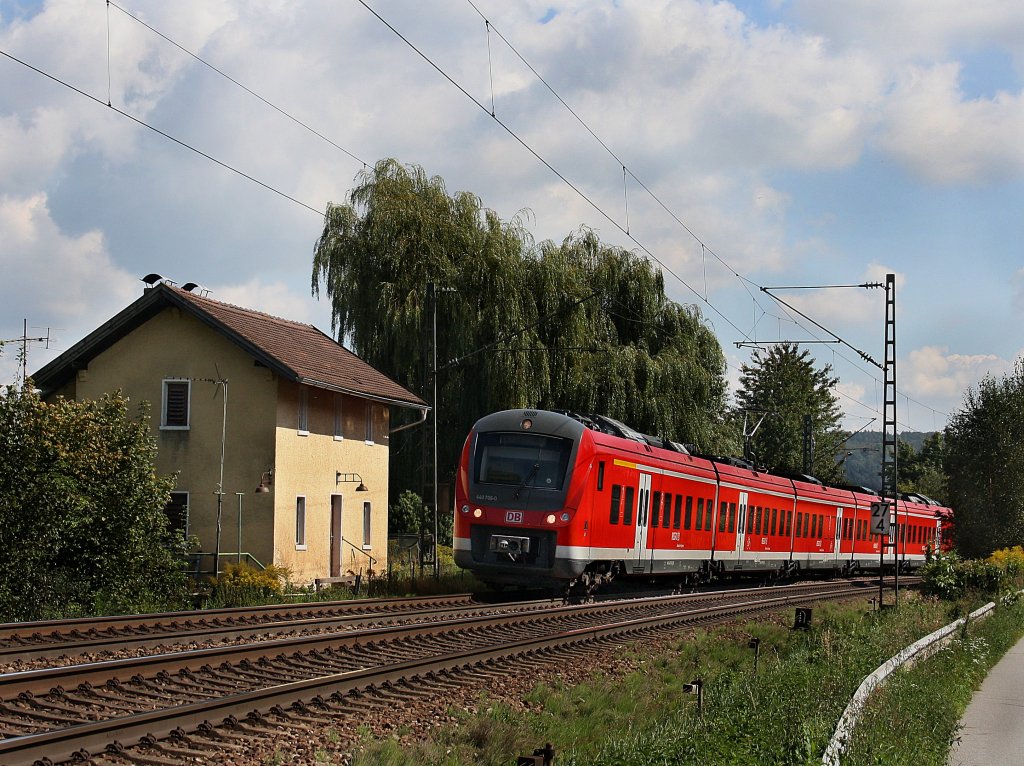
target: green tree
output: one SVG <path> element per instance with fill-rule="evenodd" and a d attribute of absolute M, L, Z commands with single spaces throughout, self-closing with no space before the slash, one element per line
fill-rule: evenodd
<path fill-rule="evenodd" d="M 810 416 L 813 441 L 813 461 L 810 472 L 826 483 L 842 482 L 842 467 L 835 462 L 845 435 L 840 426 L 841 413 L 832 390 L 839 380 L 831 375 L 831 365 L 818 370 L 808 351 L 800 351 L 796 345 L 783 343 L 771 347 L 766 351 L 755 349 L 750 364 L 742 365 L 735 417 L 740 419 L 744 410 L 755 412 L 754 424 L 762 413 L 765 417 L 751 439 L 751 446 L 756 462 L 760 465 L 792 472 L 803 472 L 804 417 Z"/>
<path fill-rule="evenodd" d="M 520 215 L 505 223 L 476 196 L 465 192 L 449 195 L 440 177 L 428 177 L 421 168 L 384 159 L 360 177 L 346 204 L 328 206 L 324 228 L 315 248 L 312 282 L 314 296 L 323 290 L 332 303 L 332 329 L 370 363 L 430 401 L 433 387 L 428 334 L 434 310 L 427 297 L 427 283 L 437 283 L 438 431 L 440 482 L 452 481 L 459 451 L 474 421 L 488 412 L 517 407 L 560 408 L 611 415 L 641 430 L 715 449 L 721 444 L 726 392 L 724 354 L 695 307 L 678 305 L 666 297 L 661 273 L 634 253 L 602 244 L 593 231 L 583 228 L 559 243 L 534 243 Z M 427 427 L 398 433 L 392 441 L 394 492 L 418 486 L 416 477 L 426 462 Z"/>
<path fill-rule="evenodd" d="M 116 393 L 93 403 L 61 399 L 51 404 L 42 401 L 28 382 L 24 387 L 8 386 L 0 394 L 0 551 L 0 619 L 23 620 L 104 612 L 121 612 L 167 605 L 184 592 L 184 540 L 168 531 L 164 510 L 174 480 L 155 476 L 154 466 L 156 450 L 145 421 L 128 416 L 126 399 Z"/>
<path fill-rule="evenodd" d="M 1012 373 L 1001 378 L 987 377 L 965 393 L 963 407 L 952 416 L 945 430 L 945 467 L 948 478 L 948 500 L 954 512 L 957 547 L 963 556 L 971 558 L 984 557 L 998 549 L 1024 544 L 1024 360 L 1019 358 Z"/>
<path fill-rule="evenodd" d="M 943 465 L 945 457 L 945 441 L 941 432 L 935 432 L 926 438 L 919 451 L 915 451 L 912 445 L 900 439 L 899 444 L 898 461 L 899 491 L 919 493 L 936 500 L 944 500 L 947 494 L 946 477 Z"/>

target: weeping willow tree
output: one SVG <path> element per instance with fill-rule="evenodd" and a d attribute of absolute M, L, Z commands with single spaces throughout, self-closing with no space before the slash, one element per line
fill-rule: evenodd
<path fill-rule="evenodd" d="M 449 195 L 442 179 L 388 158 L 362 174 L 345 204 L 329 204 L 314 256 L 311 290 L 315 296 L 325 293 L 332 306 L 332 331 L 366 360 L 429 401 L 433 395 L 431 333 L 434 310 L 427 297 L 427 283 L 437 285 L 438 437 L 441 482 L 450 481 L 465 436 L 476 419 L 489 412 L 516 407 L 558 408 L 609 415 L 643 431 L 696 444 L 705 451 L 722 447 L 726 389 L 724 355 L 696 307 L 680 305 L 666 298 L 662 274 L 646 260 L 620 248 L 603 245 L 593 231 L 582 228 L 559 243 L 534 244 L 521 215 L 506 223 L 468 192 Z M 430 436 L 426 427 L 398 433 L 393 441 L 393 491 L 417 487 L 425 454 L 419 445 Z"/>

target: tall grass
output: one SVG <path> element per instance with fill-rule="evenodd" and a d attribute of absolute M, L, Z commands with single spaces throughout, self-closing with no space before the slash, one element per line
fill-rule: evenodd
<path fill-rule="evenodd" d="M 865 675 L 906 645 L 953 619 L 949 605 L 934 600 L 906 599 L 900 609 L 876 613 L 863 604 L 817 607 L 810 631 L 793 631 L 786 620 L 763 620 L 615 650 L 628 653 L 635 669 L 624 677 L 610 678 L 598 671 L 582 685 L 564 686 L 558 682 L 539 682 L 524 699 L 524 711 L 499 700 L 481 698 L 476 714 L 450 710 L 459 723 L 438 733 L 432 741 L 404 751 L 396 742 L 372 743 L 356 759 L 356 764 L 475 764 L 495 766 L 514 763 L 516 756 L 551 741 L 558 752 L 557 766 L 649 766 L 653 764 L 719 764 L 782 765 L 818 764 L 843 708 Z M 912 704 L 916 694 L 930 695 L 926 705 L 940 707 L 943 692 L 917 681 L 894 700 L 895 711 Z M 682 687 L 699 676 L 704 682 L 704 711 L 698 715 L 695 696 Z M 941 681 L 978 657 L 970 652 L 952 668 L 941 667 L 935 674 Z M 851 763 L 891 763 L 886 754 L 868 750 Z M 753 672 L 753 653 L 747 645 L 751 637 L 761 638 L 758 672 Z M 937 753 L 949 745 L 949 727 L 938 733 Z M 959 711 L 947 714 L 955 727 Z M 1000 645 L 1013 641 L 1009 632 Z M 887 731 L 884 717 L 878 726 Z"/>

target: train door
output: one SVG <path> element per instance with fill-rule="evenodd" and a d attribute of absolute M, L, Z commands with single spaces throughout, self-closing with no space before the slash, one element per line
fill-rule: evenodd
<path fill-rule="evenodd" d="M 841 507 L 837 507 L 835 521 L 836 521 L 834 539 L 834 546 L 833 551 L 834 559 L 838 562 L 841 557 L 841 547 L 842 538 L 841 534 L 843 525 L 843 517 L 844 509 Z"/>
<path fill-rule="evenodd" d="M 637 496 L 636 521 L 633 555 L 633 573 L 647 573 L 651 555 L 647 552 L 647 544 L 649 524 L 650 497 L 652 478 L 650 474 L 640 472 Z"/>
<path fill-rule="evenodd" d="M 739 492 L 739 505 L 736 532 L 736 548 L 735 548 L 737 560 L 741 560 L 744 548 L 745 532 L 747 517 L 747 510 L 748 492 Z"/>

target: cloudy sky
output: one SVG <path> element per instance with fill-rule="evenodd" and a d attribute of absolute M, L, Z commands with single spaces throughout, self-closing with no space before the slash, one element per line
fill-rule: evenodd
<path fill-rule="evenodd" d="M 444 178 L 450 192 L 470 190 L 505 219 L 527 209 L 534 238 L 560 240 L 582 224 L 596 229 L 605 241 L 648 253 L 665 267 L 669 296 L 699 306 L 726 350 L 732 379 L 751 351 L 735 343 L 824 338 L 761 292 L 760 286 L 856 284 L 897 273 L 899 418 L 902 428 L 940 429 L 976 380 L 1009 371 L 1024 347 L 1024 214 L 1024 4 L 1016 0 L 392 0 L 174 0 L 0 0 L 0 238 L 0 339 L 50 334 L 50 349 L 30 344 L 29 369 L 36 369 L 137 298 L 148 271 L 205 285 L 219 299 L 330 329 L 330 307 L 310 296 L 311 257 L 327 201 L 343 202 L 362 166 L 390 156 Z M 778 293 L 827 328 L 880 361 L 883 357 L 884 293 L 877 289 Z M 847 427 L 881 427 L 882 374 L 845 347 L 821 343 L 806 348 L 838 372 Z M 0 381 L 17 375 L 16 348 L 8 344 L 0 357 Z M 260 182 L 262 186 L 140 125 L 139 120 Z"/>

